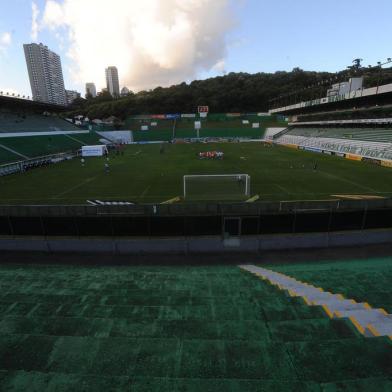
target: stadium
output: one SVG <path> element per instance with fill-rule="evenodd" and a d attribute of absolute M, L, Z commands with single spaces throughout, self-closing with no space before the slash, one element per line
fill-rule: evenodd
<path fill-rule="evenodd" d="M 1 390 L 166 391 L 386 391 L 392 388 L 392 307 L 390 245 L 392 238 L 392 181 L 392 136 L 390 112 L 392 84 L 339 96 L 282 106 L 277 102 L 268 113 L 208 113 L 202 108 L 188 114 L 131 115 L 118 130 L 109 122 L 93 122 L 83 116 L 68 119 L 62 108 L 5 97 L 1 97 L 0 126 L 0 247 L 2 252 L 1 285 Z M 102 145 L 100 156 L 84 157 L 83 150 Z"/>

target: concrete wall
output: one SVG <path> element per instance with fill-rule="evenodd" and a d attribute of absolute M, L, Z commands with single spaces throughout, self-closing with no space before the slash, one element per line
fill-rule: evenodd
<path fill-rule="evenodd" d="M 29 251 L 49 253 L 65 253 L 69 252 L 88 253 L 133 254 L 190 254 L 213 253 L 257 253 L 269 250 L 330 248 L 392 243 L 392 230 L 368 230 L 362 231 L 281 235 L 272 235 L 252 236 L 239 238 L 223 239 L 219 236 L 182 238 L 128 239 L 88 238 L 84 239 L 66 238 L 46 238 L 4 237 L 0 238 L 0 251 Z"/>

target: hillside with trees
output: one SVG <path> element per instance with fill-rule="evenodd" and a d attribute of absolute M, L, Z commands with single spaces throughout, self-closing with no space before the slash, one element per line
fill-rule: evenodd
<path fill-rule="evenodd" d="M 392 68 L 384 69 L 380 73 L 378 68 L 351 68 L 339 73 L 305 71 L 295 67 L 291 72 L 281 71 L 273 73 L 258 73 L 254 74 L 242 73 L 230 73 L 226 75 L 202 80 L 196 80 L 188 84 L 184 83 L 165 88 L 160 87 L 147 91 L 141 91 L 137 93 L 130 92 L 128 96 L 117 99 L 113 99 L 106 91 L 95 98 L 79 99 L 74 103 L 71 114 L 83 114 L 91 118 L 105 118 L 112 116 L 122 119 L 134 114 L 173 113 L 194 113 L 198 105 L 209 105 L 212 112 L 251 112 L 266 111 L 273 106 L 292 103 L 300 101 L 318 98 L 325 95 L 328 88 L 334 83 L 346 80 L 351 76 L 365 76 L 365 86 L 388 83 L 392 82 Z"/>

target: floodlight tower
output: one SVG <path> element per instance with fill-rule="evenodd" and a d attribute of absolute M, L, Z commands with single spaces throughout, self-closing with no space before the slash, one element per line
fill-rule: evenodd
<path fill-rule="evenodd" d="M 358 59 L 355 59 L 351 62 L 354 64 L 353 67 L 355 69 L 360 69 L 362 67 L 361 62 L 364 60 L 360 58 L 356 58 Z"/>

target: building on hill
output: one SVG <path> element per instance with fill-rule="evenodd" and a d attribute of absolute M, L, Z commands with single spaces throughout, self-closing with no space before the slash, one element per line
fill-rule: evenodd
<path fill-rule="evenodd" d="M 67 105 L 71 105 L 73 102 L 75 100 L 81 97 L 81 94 L 79 92 L 72 90 L 66 90 L 66 93 Z"/>
<path fill-rule="evenodd" d="M 107 89 L 112 96 L 115 97 L 120 97 L 119 80 L 118 71 L 116 67 L 114 66 L 109 66 L 105 71 L 106 79 Z"/>
<path fill-rule="evenodd" d="M 121 90 L 121 94 L 122 98 L 123 96 L 127 96 L 130 92 L 130 90 L 126 87 L 124 86 Z"/>
<path fill-rule="evenodd" d="M 25 56 L 30 82 L 32 92 L 33 100 L 53 104 L 65 106 L 67 103 L 60 56 L 48 49 L 48 47 L 42 44 L 30 43 L 32 44 L 24 44 L 24 48 Z"/>
<path fill-rule="evenodd" d="M 94 83 L 86 83 L 86 96 L 90 95 L 93 98 L 95 98 L 97 95 L 96 87 Z"/>
<path fill-rule="evenodd" d="M 361 90 L 363 87 L 363 77 L 359 77 L 357 78 L 350 78 L 349 81 L 334 84 L 327 92 L 327 97 L 337 96 L 341 96 L 351 92 L 354 91 Z"/>

